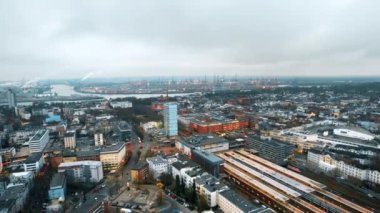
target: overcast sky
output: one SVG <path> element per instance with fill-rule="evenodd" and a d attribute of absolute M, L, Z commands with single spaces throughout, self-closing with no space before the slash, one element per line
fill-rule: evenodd
<path fill-rule="evenodd" d="M 136 0 L 132 1 L 122 0 L 118 1 L 106 0 L 101 1 L 89 0 L 58 1 L 0 0 L 0 80 L 106 77 L 131 76 L 228 75 L 285 76 L 325 76 L 380 75 L 380 1 L 353 0 L 349 1 L 334 0 L 322 1 L 299 0 L 295 1 L 262 0 L 230 1 L 218 0 L 212 1 L 200 0 L 180 1 L 154 0 L 150 1 Z"/>

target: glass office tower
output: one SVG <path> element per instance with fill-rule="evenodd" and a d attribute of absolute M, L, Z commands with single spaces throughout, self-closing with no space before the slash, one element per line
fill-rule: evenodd
<path fill-rule="evenodd" d="M 177 111 L 177 104 L 175 103 L 166 103 L 164 106 L 164 127 L 166 135 L 170 137 L 172 136 L 176 136 L 178 134 L 178 130 Z"/>

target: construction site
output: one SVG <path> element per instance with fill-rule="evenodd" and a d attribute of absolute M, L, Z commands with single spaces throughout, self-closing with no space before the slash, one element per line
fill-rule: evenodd
<path fill-rule="evenodd" d="M 217 154 L 221 158 L 224 160 L 224 171 L 231 181 L 233 182 L 243 190 L 279 212 L 332 212 L 336 213 L 345 212 L 361 212 L 366 213 L 372 212 L 371 210 L 358 205 L 329 191 L 325 185 L 310 179 L 257 156 L 246 150 L 239 150 L 229 151 Z"/>

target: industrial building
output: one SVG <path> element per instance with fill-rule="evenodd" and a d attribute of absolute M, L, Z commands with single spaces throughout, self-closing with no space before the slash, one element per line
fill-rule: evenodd
<path fill-rule="evenodd" d="M 236 150 L 217 154 L 225 161 L 224 166 L 224 170 L 232 182 L 235 182 L 240 189 L 254 196 L 277 211 L 284 212 L 364 212 L 366 213 L 371 211 L 328 191 L 325 185 L 305 177 L 297 173 L 291 171 L 244 150 Z"/>
<path fill-rule="evenodd" d="M 251 137 L 247 139 L 247 146 L 252 149 L 253 149 L 259 152 L 259 156 L 270 161 L 280 165 L 283 165 L 287 163 L 287 159 L 292 153 L 295 148 L 296 148 L 295 145 L 289 144 L 272 139 L 268 138 L 269 139 L 264 139 L 255 137 Z"/>

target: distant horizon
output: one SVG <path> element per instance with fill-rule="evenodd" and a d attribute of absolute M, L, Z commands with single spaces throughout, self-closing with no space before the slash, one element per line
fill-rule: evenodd
<path fill-rule="evenodd" d="M 133 81 L 150 80 L 148 81 L 169 80 L 204 80 L 205 78 L 209 81 L 215 79 L 219 79 L 234 80 L 235 78 L 239 80 L 255 80 L 266 79 L 291 80 L 324 80 L 329 81 L 334 80 L 336 81 L 341 80 L 348 81 L 353 80 L 353 81 L 376 82 L 380 82 L 380 75 L 368 76 L 309 76 L 265 76 L 243 75 L 217 75 L 213 76 L 209 75 L 189 76 L 184 76 L 174 75 L 172 76 L 130 76 L 108 77 L 95 77 L 87 78 L 83 80 L 83 78 L 70 78 L 40 79 L 36 79 L 10 80 L 11 81 L 4 80 L 0 80 L 0 82 L 4 83 L 25 82 L 38 82 L 45 83 L 50 82 L 54 84 L 58 84 L 67 82 L 76 83 L 98 83 L 96 82 L 110 83 L 114 82 L 117 83 Z"/>

